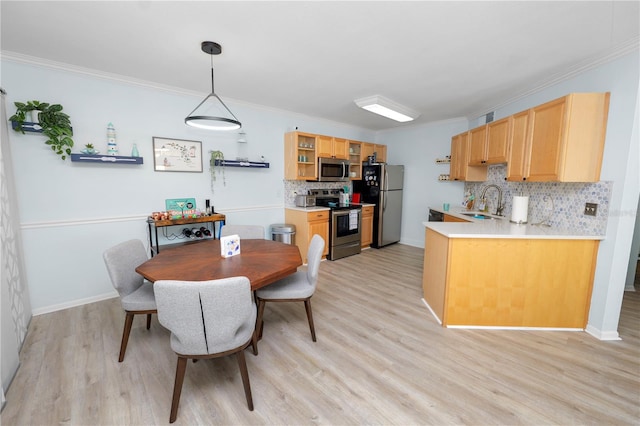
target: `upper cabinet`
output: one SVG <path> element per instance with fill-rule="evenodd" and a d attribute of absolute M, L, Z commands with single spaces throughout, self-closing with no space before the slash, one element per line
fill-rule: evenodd
<path fill-rule="evenodd" d="M 530 111 L 527 110 L 511 116 L 510 127 L 510 146 L 507 164 L 507 175 L 506 180 L 517 181 L 524 181 L 528 175 L 528 167 L 525 167 L 528 157 L 527 151 L 528 147 L 528 132 L 530 116 Z"/>
<path fill-rule="evenodd" d="M 500 120 L 481 126 L 470 131 L 470 146 L 469 165 L 485 165 L 505 163 L 507 160 L 507 156 L 509 137 L 509 130 L 510 116 Z"/>
<path fill-rule="evenodd" d="M 349 141 L 349 162 L 350 180 L 361 180 L 362 176 L 362 172 L 361 151 L 362 143 L 354 141 Z"/>
<path fill-rule="evenodd" d="M 317 156 L 319 157 L 343 159 L 348 160 L 349 158 L 349 144 L 346 139 L 330 137 L 330 136 L 317 135 Z"/>
<path fill-rule="evenodd" d="M 507 180 L 549 181 L 570 182 L 598 182 L 600 175 L 608 114 L 609 93 L 574 93 L 535 107 L 525 112 L 519 113 L 520 123 L 512 125 L 512 131 L 517 132 L 512 139 L 512 149 L 510 154 L 509 163 L 515 163 L 508 168 Z M 526 125 L 525 137 L 521 136 Z M 519 151 L 524 144 L 523 152 Z"/>
<path fill-rule="evenodd" d="M 285 134 L 284 164 L 285 166 L 285 179 L 290 180 L 317 180 L 317 161 L 316 151 L 318 135 L 311 134 L 300 132 L 290 132 Z"/>
<path fill-rule="evenodd" d="M 387 162 L 387 145 L 369 143 L 365 142 L 362 142 L 361 162 L 365 162 L 368 161 L 368 157 L 376 153 L 376 160 L 379 162 Z"/>
<path fill-rule="evenodd" d="M 471 132 L 465 132 L 463 133 L 452 137 L 451 148 L 450 180 L 465 181 L 484 181 L 487 177 L 487 167 L 483 166 L 469 166 Z"/>

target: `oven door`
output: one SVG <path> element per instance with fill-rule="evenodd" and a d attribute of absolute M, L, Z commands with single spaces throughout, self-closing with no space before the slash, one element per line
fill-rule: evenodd
<path fill-rule="evenodd" d="M 350 209 L 331 210 L 331 246 L 336 246 L 344 244 L 356 242 L 360 245 L 361 237 L 361 208 Z"/>

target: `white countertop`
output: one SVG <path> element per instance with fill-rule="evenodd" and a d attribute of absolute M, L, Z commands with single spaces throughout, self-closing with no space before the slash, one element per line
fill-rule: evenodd
<path fill-rule="evenodd" d="M 423 222 L 424 226 L 449 238 L 496 238 L 519 239 L 558 239 L 603 240 L 605 236 L 582 233 L 574 231 L 569 231 L 546 226 L 537 226 L 529 224 L 519 224 L 511 223 L 508 217 L 502 217 L 502 219 L 477 219 L 461 214 L 462 208 L 456 208 L 446 212 L 438 208 L 430 208 L 433 210 L 469 221 L 470 222 Z M 480 214 L 496 217 L 496 216 L 478 212 Z"/>

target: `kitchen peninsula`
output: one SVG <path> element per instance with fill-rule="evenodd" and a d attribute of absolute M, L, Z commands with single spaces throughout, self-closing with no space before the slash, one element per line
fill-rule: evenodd
<path fill-rule="evenodd" d="M 425 222 L 425 245 L 423 279 L 424 301 L 440 323 L 446 327 L 576 329 L 583 330 L 587 323 L 599 241 L 604 237 L 560 230 L 549 227 L 513 224 L 507 219 L 473 220 L 459 213 L 447 212 L 466 222 Z"/>

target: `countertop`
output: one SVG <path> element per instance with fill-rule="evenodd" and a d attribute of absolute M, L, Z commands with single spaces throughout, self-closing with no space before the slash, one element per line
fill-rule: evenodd
<path fill-rule="evenodd" d="M 449 238 L 495 238 L 518 239 L 565 239 L 588 240 L 603 240 L 605 236 L 577 232 L 545 226 L 526 224 L 512 224 L 507 216 L 500 219 L 477 219 L 460 213 L 469 211 L 459 208 L 453 208 L 449 211 L 431 207 L 430 209 L 449 215 L 469 221 L 470 222 L 423 222 L 424 226 Z M 478 212 L 477 213 L 498 218 L 499 216 Z"/>
<path fill-rule="evenodd" d="M 329 210 L 331 208 L 327 207 L 320 206 L 306 207 L 298 207 L 294 205 L 285 205 L 286 209 L 302 211 L 310 212 L 317 211 Z M 375 206 L 375 204 L 365 203 L 361 203 L 357 204 L 350 204 L 355 207 L 360 207 Z"/>

